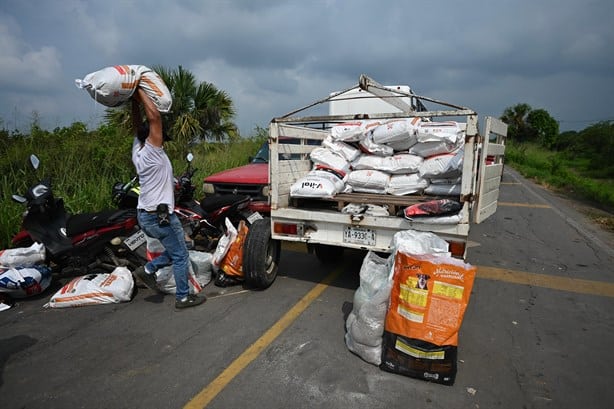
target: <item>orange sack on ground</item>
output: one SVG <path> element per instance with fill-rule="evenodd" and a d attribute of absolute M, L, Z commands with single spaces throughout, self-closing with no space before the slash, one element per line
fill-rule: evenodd
<path fill-rule="evenodd" d="M 422 255 L 411 255 L 398 251 L 395 256 L 393 284 L 389 309 L 386 317 L 385 330 L 406 337 L 425 341 L 437 345 L 458 345 L 458 334 L 470 296 L 476 272 L 476 268 L 460 260 L 446 256 Z"/>

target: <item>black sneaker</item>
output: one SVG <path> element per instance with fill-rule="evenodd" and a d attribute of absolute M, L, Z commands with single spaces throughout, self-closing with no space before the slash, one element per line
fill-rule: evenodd
<path fill-rule="evenodd" d="M 149 288 L 153 290 L 158 291 L 155 274 L 150 274 L 146 272 L 144 266 L 139 266 L 134 272 L 137 277 Z"/>
<path fill-rule="evenodd" d="M 199 305 L 205 302 L 206 300 L 205 296 L 201 297 L 193 294 L 188 295 L 188 296 L 181 300 L 176 300 L 175 305 L 175 307 L 179 309 L 186 308 Z"/>

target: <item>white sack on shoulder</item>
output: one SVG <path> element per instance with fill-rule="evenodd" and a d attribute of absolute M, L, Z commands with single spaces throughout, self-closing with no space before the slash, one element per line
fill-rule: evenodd
<path fill-rule="evenodd" d="M 86 90 L 94 100 L 108 107 L 115 107 L 120 105 L 129 100 L 138 86 L 138 82 L 141 76 L 141 72 L 137 68 L 140 66 L 130 65 L 118 65 L 107 67 L 102 69 L 88 74 L 82 79 L 76 79 L 75 83 L 77 87 Z"/>
<path fill-rule="evenodd" d="M 0 266 L 7 267 L 30 266 L 36 264 L 41 263 L 45 260 L 46 252 L 43 244 L 34 242 L 31 246 L 27 247 L 0 250 Z"/>
<path fill-rule="evenodd" d="M 333 169 L 342 171 L 343 173 L 347 173 L 350 169 L 350 165 L 348 161 L 342 156 L 325 147 L 319 147 L 312 150 L 310 154 L 310 158 L 315 165 L 322 165 Z"/>
<path fill-rule="evenodd" d="M 386 193 L 393 195 L 400 196 L 421 192 L 429 185 L 428 180 L 423 178 L 415 172 L 411 174 L 401 175 L 392 175 L 386 188 Z"/>
<path fill-rule="evenodd" d="M 111 273 L 91 274 L 75 278 L 65 285 L 51 297 L 50 301 L 43 306 L 46 308 L 60 308 L 126 302 L 130 301 L 133 293 L 134 285 L 134 280 L 131 272 L 125 267 L 118 267 Z"/>
<path fill-rule="evenodd" d="M 117 65 L 104 68 L 86 75 L 83 79 L 76 79 L 75 84 L 78 88 L 85 89 L 94 100 L 108 107 L 116 107 L 128 101 L 139 86 L 152 100 L 159 111 L 164 113 L 169 112 L 172 104 L 172 96 L 166 85 L 156 72 L 143 65 Z"/>
<path fill-rule="evenodd" d="M 367 155 L 363 154 L 356 159 L 352 164 L 352 168 L 356 170 L 363 169 L 373 169 L 392 174 L 405 174 L 418 172 L 424 159 L 420 156 L 408 154 L 396 154 L 392 156 L 386 156 L 384 157 L 372 155 Z"/>
<path fill-rule="evenodd" d="M 366 169 L 368 170 L 356 170 L 349 173 L 347 184 L 351 186 L 353 191 L 369 193 L 385 193 L 386 187 L 388 184 L 390 178 L 389 174 L 376 170 Z"/>

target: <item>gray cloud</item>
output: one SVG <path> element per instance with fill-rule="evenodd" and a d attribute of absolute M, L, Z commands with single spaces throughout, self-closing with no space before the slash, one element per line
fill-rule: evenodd
<path fill-rule="evenodd" d="M 480 1 L 468 3 L 439 0 L 418 4 L 401 0 L 392 0 L 375 3 L 367 0 L 263 1 L 200 0 L 167 2 L 137 0 L 108 3 L 83 0 L 28 2 L 5 0 L 0 6 L 0 117 L 6 127 L 28 127 L 32 111 L 36 111 L 43 126 L 54 127 L 82 121 L 93 127 L 102 119 L 105 109 L 73 85 L 74 80 L 103 67 L 119 64 L 162 65 L 173 69 L 180 65 L 194 73 L 200 81 L 209 81 L 229 94 L 237 107 L 236 122 L 246 136 L 256 126 L 267 126 L 269 120 L 356 83 L 362 72 L 385 84 L 409 84 L 419 94 L 473 108 L 481 114 L 499 116 L 506 107 L 522 102 L 548 110 L 561 124 L 562 129 L 581 129 L 596 120 L 613 119 L 614 59 L 610 44 L 614 43 L 613 8 L 608 0 Z"/>

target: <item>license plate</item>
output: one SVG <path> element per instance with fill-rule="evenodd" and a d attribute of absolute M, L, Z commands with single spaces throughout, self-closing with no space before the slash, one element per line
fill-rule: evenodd
<path fill-rule="evenodd" d="M 140 246 L 146 243 L 146 238 L 145 234 L 143 230 L 139 230 L 124 240 L 124 244 L 132 251 L 133 251 Z"/>
<path fill-rule="evenodd" d="M 263 218 L 261 214 L 258 212 L 256 211 L 251 214 L 251 215 L 247 217 L 247 221 L 251 224 L 252 224 L 257 220 L 259 220 Z"/>
<path fill-rule="evenodd" d="M 376 232 L 370 229 L 352 226 L 346 226 L 343 233 L 343 241 L 347 243 L 359 244 L 372 246 L 376 244 Z"/>

